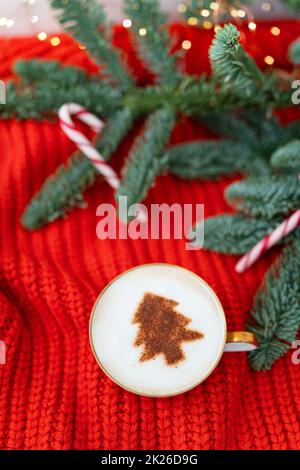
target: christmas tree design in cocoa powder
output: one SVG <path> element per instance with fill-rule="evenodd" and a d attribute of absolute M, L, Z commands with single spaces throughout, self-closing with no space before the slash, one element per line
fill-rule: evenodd
<path fill-rule="evenodd" d="M 187 329 L 187 325 L 192 321 L 174 309 L 179 303 L 178 302 L 152 293 L 146 292 L 134 316 L 133 323 L 139 323 L 139 330 L 135 342 L 135 346 L 143 346 L 144 349 L 140 357 L 141 362 L 154 358 L 159 354 L 163 354 L 167 365 L 174 365 L 181 361 L 185 358 L 182 348 L 182 343 L 194 341 L 203 338 L 203 334 L 197 331 Z"/>

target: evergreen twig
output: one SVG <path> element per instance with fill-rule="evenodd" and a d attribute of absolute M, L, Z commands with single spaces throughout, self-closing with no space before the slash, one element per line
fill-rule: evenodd
<path fill-rule="evenodd" d="M 14 64 L 13 70 L 20 78 L 22 82 L 26 85 L 30 84 L 34 86 L 37 82 L 57 83 L 65 88 L 71 87 L 80 84 L 84 87 L 89 78 L 88 74 L 85 70 L 75 66 L 67 65 L 62 66 L 61 62 L 54 60 L 30 59 L 32 60 L 19 60 Z"/>
<path fill-rule="evenodd" d="M 300 171 L 300 140 L 293 140 L 284 145 L 280 147 L 272 154 L 271 159 L 271 164 L 274 168 L 281 169 L 286 169 L 291 170 L 295 173 L 296 171 Z"/>
<path fill-rule="evenodd" d="M 225 214 L 218 216 L 210 217 L 205 220 L 204 229 L 205 229 L 204 244 L 205 249 L 216 251 L 222 253 L 239 254 L 243 254 L 249 250 L 261 239 L 271 231 L 274 227 L 275 223 L 265 221 L 261 219 L 247 217 L 240 215 L 235 215 Z"/>
<path fill-rule="evenodd" d="M 144 199 L 148 190 L 153 184 L 156 176 L 161 172 L 165 165 L 164 159 L 162 157 L 165 147 L 169 140 L 175 121 L 174 111 L 170 108 L 163 108 L 150 115 L 146 124 L 144 133 L 137 139 L 130 153 L 123 172 L 123 178 L 119 189 L 116 196 L 117 200 L 121 196 L 127 196 L 127 204 L 130 205 L 137 203 Z"/>
<path fill-rule="evenodd" d="M 9 82 L 7 86 L 7 100 L 6 104 L 0 107 L 0 114 L 1 118 L 5 118 L 16 117 L 20 119 L 32 118 L 37 119 L 53 117 L 62 104 L 72 101 L 76 102 L 80 104 L 101 117 L 107 117 L 114 113 L 119 109 L 122 102 L 122 96 L 119 90 L 109 87 L 95 79 L 86 80 L 84 87 L 81 83 L 70 87 L 59 86 L 58 82 L 54 81 L 47 82 L 43 81 L 38 82 L 33 86 L 29 85 L 21 88 L 16 86 L 13 82 Z"/>
<path fill-rule="evenodd" d="M 267 273 L 263 285 L 257 293 L 252 313 L 252 321 L 249 322 L 249 329 L 257 336 L 259 343 L 258 349 L 249 354 L 250 363 L 254 369 L 261 370 L 270 369 L 274 362 L 290 349 L 290 345 L 296 338 L 300 323 L 300 244 L 299 239 L 292 245 L 286 248 L 280 257 Z"/>
<path fill-rule="evenodd" d="M 205 113 L 202 119 L 207 127 L 213 131 L 225 137 L 239 141 L 241 141 L 246 145 L 255 145 L 257 139 L 257 135 L 254 129 L 250 126 L 243 120 L 232 114 L 224 113 L 219 110 L 209 111 Z"/>
<path fill-rule="evenodd" d="M 137 35 L 140 46 L 143 59 L 156 74 L 159 82 L 174 85 L 178 82 L 179 76 L 176 66 L 176 56 L 170 54 L 170 38 L 165 26 L 166 16 L 161 13 L 158 0 L 125 0 L 125 12 L 133 21 L 133 29 Z"/>
<path fill-rule="evenodd" d="M 132 86 L 133 81 L 121 62 L 120 57 L 120 53 L 110 43 L 106 37 L 103 29 L 105 25 L 105 14 L 101 5 L 97 4 L 95 0 L 50 0 L 53 7 L 60 10 L 59 20 L 66 30 L 72 33 L 77 40 L 86 46 L 94 59 L 101 65 L 105 66 L 106 79 L 111 83 L 118 83 L 122 88 L 127 89 Z"/>
<path fill-rule="evenodd" d="M 176 175 L 186 179 L 196 179 L 194 178 L 205 179 L 215 178 L 222 175 L 231 174 L 235 172 L 247 170 L 253 163 L 252 161 L 253 155 L 249 147 L 240 143 L 228 141 L 197 141 L 189 143 L 185 143 L 174 146 L 169 149 L 166 155 L 166 170 Z"/>
<path fill-rule="evenodd" d="M 283 216 L 292 210 L 300 208 L 300 187 L 299 180 L 294 176 L 280 176 L 270 175 L 266 185 L 266 178 L 262 176 L 255 177 L 230 185 L 227 189 L 225 193 L 227 200 L 239 210 L 251 215 L 255 217 L 259 216 L 269 220 L 279 216 Z"/>
<path fill-rule="evenodd" d="M 233 94 L 242 94 L 245 96 L 252 96 L 256 95 L 261 101 L 261 106 L 270 108 L 270 99 L 278 95 L 278 86 L 276 76 L 271 74 L 268 76 L 259 70 L 255 62 L 246 52 L 239 43 L 239 38 L 240 34 L 235 26 L 231 24 L 227 24 L 218 30 L 209 51 L 210 58 L 214 74 Z"/>

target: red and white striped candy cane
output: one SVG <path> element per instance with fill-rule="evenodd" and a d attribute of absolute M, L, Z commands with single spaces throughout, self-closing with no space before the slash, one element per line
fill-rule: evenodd
<path fill-rule="evenodd" d="M 90 113 L 82 106 L 76 103 L 66 103 L 60 107 L 58 112 L 60 125 L 63 131 L 76 145 L 86 157 L 90 160 L 107 182 L 113 189 L 118 189 L 120 185 L 120 181 L 117 174 L 109 164 L 105 161 L 103 157 L 93 145 L 91 141 L 84 136 L 79 130 L 77 130 L 71 116 L 75 117 L 91 128 L 95 133 L 99 133 L 104 128 L 104 123 L 96 116 Z M 148 219 L 146 212 L 141 209 L 137 217 L 142 222 Z"/>
<path fill-rule="evenodd" d="M 277 227 L 269 234 L 261 240 L 248 252 L 243 256 L 235 266 L 235 270 L 240 273 L 244 272 L 248 268 L 265 252 L 272 247 L 279 241 L 291 232 L 298 226 L 300 225 L 300 209 L 298 209 L 290 216 L 286 219 Z"/>
<path fill-rule="evenodd" d="M 97 133 L 101 131 L 105 124 L 97 117 L 89 112 L 79 104 L 73 103 L 68 103 L 61 106 L 58 113 L 61 128 L 63 131 L 89 159 L 112 188 L 117 189 L 120 183 L 119 179 L 116 173 L 109 164 L 107 164 L 102 156 L 89 140 L 78 130 L 76 128 L 71 116 L 76 117 L 87 125 Z"/>

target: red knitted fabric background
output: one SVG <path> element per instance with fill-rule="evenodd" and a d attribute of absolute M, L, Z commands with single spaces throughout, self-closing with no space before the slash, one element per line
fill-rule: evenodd
<path fill-rule="evenodd" d="M 66 161 L 74 147 L 62 133 L 56 123 L 8 120 L 0 122 L 1 167 L 0 178 L 0 338 L 7 344 L 7 365 L 0 365 L 0 448 L 11 449 L 300 449 L 300 397 L 299 393 L 300 367 L 292 364 L 290 353 L 276 363 L 271 372 L 258 373 L 249 369 L 245 353 L 225 354 L 216 370 L 204 383 L 184 395 L 163 399 L 143 398 L 124 391 L 108 379 L 98 367 L 89 346 L 88 325 L 91 308 L 101 289 L 118 274 L 131 267 L 148 262 L 168 262 L 184 266 L 202 276 L 213 287 L 223 304 L 230 329 L 244 330 L 256 289 L 275 253 L 267 255 L 242 276 L 234 272 L 236 258 L 203 251 L 186 251 L 184 240 L 114 241 L 99 241 L 96 236 L 96 206 L 102 202 L 113 202 L 113 194 L 107 184 L 100 182 L 86 192 L 89 209 L 72 211 L 66 219 L 57 221 L 31 234 L 20 226 L 19 219 L 26 205 L 48 175 L 62 162 Z M 146 202 L 204 203 L 206 216 L 221 213 L 228 209 L 223 197 L 223 190 L 232 179 L 215 182 L 187 182 L 168 175 L 158 179 Z M 0 78 L 8 78 L 14 61 L 18 58 L 41 57 L 81 65 L 93 73 L 97 70 L 85 53 L 68 37 L 63 35 L 61 46 L 55 47 L 35 39 L 4 39 L 0 41 Z M 300 34 L 300 22 L 273 22 L 259 24 L 255 33 L 244 27 L 247 48 L 263 67 L 265 55 L 274 56 L 276 67 L 288 67 L 286 55 L 287 45 Z M 208 69 L 207 50 L 212 38 L 212 32 L 175 25 L 171 29 L 180 44 L 184 38 L 193 42 L 186 59 L 187 71 L 196 73 Z M 182 119 L 172 137 L 173 143 L 209 135 L 196 123 Z M 127 32 L 116 27 L 115 43 L 128 54 Z M 143 82 L 148 78 L 133 54 L 129 54 L 129 61 Z M 118 167 L 132 140 L 132 134 L 113 157 Z M 281 28 L 281 35 L 275 37 L 269 32 L 274 23 Z M 293 114 L 284 112 L 284 119 L 290 119 Z"/>

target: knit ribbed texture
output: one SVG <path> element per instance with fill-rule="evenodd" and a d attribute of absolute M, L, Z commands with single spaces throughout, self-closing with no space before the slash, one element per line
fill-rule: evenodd
<path fill-rule="evenodd" d="M 74 147 L 54 123 L 28 121 L 20 122 L 0 121 L 1 162 L 0 185 L 0 337 L 7 344 L 7 365 L 0 365 L 0 448 L 9 449 L 294 449 L 300 449 L 300 397 L 299 393 L 300 367 L 292 364 L 290 353 L 276 363 L 271 372 L 254 372 L 249 369 L 245 353 L 225 354 L 217 368 L 204 383 L 182 396 L 164 399 L 153 399 L 136 396 L 123 390 L 109 380 L 98 367 L 89 346 L 88 329 L 89 316 L 94 302 L 101 289 L 119 273 L 138 264 L 150 262 L 168 262 L 183 266 L 202 276 L 213 287 L 223 304 L 230 329 L 244 330 L 256 289 L 275 253 L 269 253 L 242 276 L 234 272 L 235 258 L 202 251 L 185 251 L 185 241 L 174 240 L 133 241 L 129 240 L 101 241 L 96 238 L 96 206 L 102 202 L 114 202 L 112 190 L 104 183 L 99 183 L 87 191 L 88 210 L 73 210 L 67 217 L 32 233 L 26 231 L 20 226 L 19 219 L 26 205 L 48 175 L 71 154 Z M 214 182 L 187 182 L 167 175 L 158 179 L 146 202 L 163 203 L 204 203 L 206 217 L 227 210 L 222 192 L 231 179 Z M 95 72 L 96 68 L 70 38 L 62 35 L 62 44 L 56 48 L 35 39 L 2 40 L 0 44 L 0 77 L 8 78 L 11 66 L 17 57 L 59 58 L 66 63 L 75 63 Z M 286 66 L 286 47 L 300 32 L 299 22 L 275 22 L 259 24 L 254 34 L 245 27 L 248 48 L 262 65 L 264 55 L 275 56 L 277 66 Z M 207 49 L 214 33 L 173 25 L 172 30 L 180 44 L 183 39 L 190 39 L 194 45 L 187 55 L 187 70 L 197 72 L 208 68 Z M 172 137 L 174 143 L 207 136 L 197 123 L 183 119 Z M 115 42 L 128 50 L 127 33 L 117 27 Z M 148 77 L 132 53 L 130 62 L 143 83 Z M 133 136 L 120 147 L 113 161 L 123 159 Z M 276 23 L 283 33 L 278 37 L 271 36 L 269 30 Z"/>

